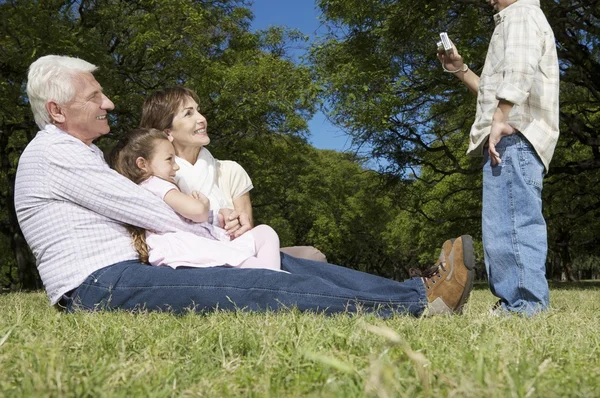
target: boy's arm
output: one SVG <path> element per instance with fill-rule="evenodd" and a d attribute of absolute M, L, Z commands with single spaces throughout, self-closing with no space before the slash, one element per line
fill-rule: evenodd
<path fill-rule="evenodd" d="M 473 94 L 477 94 L 480 80 L 479 76 L 472 71 L 464 62 L 453 42 L 452 44 L 453 50 L 447 53 L 443 51 L 439 51 L 437 55 L 445 71 L 448 71 L 453 74 L 462 81 L 465 85 Z"/>

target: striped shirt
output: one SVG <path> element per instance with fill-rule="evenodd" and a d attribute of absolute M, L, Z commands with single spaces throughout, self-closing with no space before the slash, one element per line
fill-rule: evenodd
<path fill-rule="evenodd" d="M 37 267 L 51 303 L 55 304 L 63 294 L 79 286 L 90 274 L 99 269 L 120 262 L 138 258 L 125 225 L 129 224 L 160 233 L 181 230 L 191 232 L 212 239 L 213 224 L 207 223 L 190 223 L 183 219 L 158 197 L 109 168 L 100 149 L 93 144 L 88 146 L 78 139 L 52 125 L 47 125 L 27 146 L 20 158 L 17 170 L 15 188 L 15 206 L 19 223 L 25 237 L 36 258 Z M 209 219 L 218 220 L 212 212 Z"/>
<path fill-rule="evenodd" d="M 501 99 L 514 104 L 508 118 L 508 124 L 523 134 L 532 145 L 541 159 L 547 172 L 559 135 L 559 73 L 558 60 L 554 35 L 550 26 L 540 7 L 540 0 L 519 0 L 494 15 L 495 29 L 490 42 L 484 67 L 479 84 L 476 117 L 471 129 L 468 153 L 474 155 L 482 155 L 483 148 L 490 133 L 493 115 Z"/>

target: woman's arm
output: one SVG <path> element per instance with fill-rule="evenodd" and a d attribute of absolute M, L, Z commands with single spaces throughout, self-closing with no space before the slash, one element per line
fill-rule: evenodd
<path fill-rule="evenodd" d="M 164 200 L 172 209 L 185 218 L 195 222 L 206 222 L 208 219 L 210 204 L 208 198 L 202 194 L 195 191 L 193 192 L 192 196 L 186 194 L 176 189 L 172 189 L 164 195 Z"/>
<path fill-rule="evenodd" d="M 233 198 L 234 209 L 239 213 L 247 213 L 249 220 L 251 226 L 254 226 L 253 223 L 252 206 L 249 192 L 247 192 L 242 195 L 234 199 Z"/>

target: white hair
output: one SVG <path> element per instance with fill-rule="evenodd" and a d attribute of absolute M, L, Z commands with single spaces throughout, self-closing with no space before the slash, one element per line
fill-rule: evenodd
<path fill-rule="evenodd" d="M 47 102 L 53 101 L 59 104 L 64 104 L 69 102 L 74 97 L 75 93 L 73 82 L 73 78 L 79 73 L 92 73 L 98 68 L 94 65 L 81 59 L 66 56 L 48 55 L 39 58 L 30 65 L 28 74 L 27 93 L 36 124 L 42 129 L 48 124 L 52 122 L 51 118 L 46 108 Z"/>

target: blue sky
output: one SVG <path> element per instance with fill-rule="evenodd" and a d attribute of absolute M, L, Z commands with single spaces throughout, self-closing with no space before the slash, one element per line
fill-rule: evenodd
<path fill-rule="evenodd" d="M 255 0 L 251 8 L 254 14 L 255 18 L 252 25 L 253 29 L 262 29 L 272 26 L 286 26 L 292 28 L 298 29 L 312 38 L 318 33 L 320 23 L 318 19 L 320 12 L 316 7 L 314 0 Z M 320 149 L 332 149 L 341 151 L 350 149 L 350 139 L 341 131 L 329 123 L 322 113 L 318 113 L 309 123 L 311 135 L 309 139 L 312 145 Z"/>

